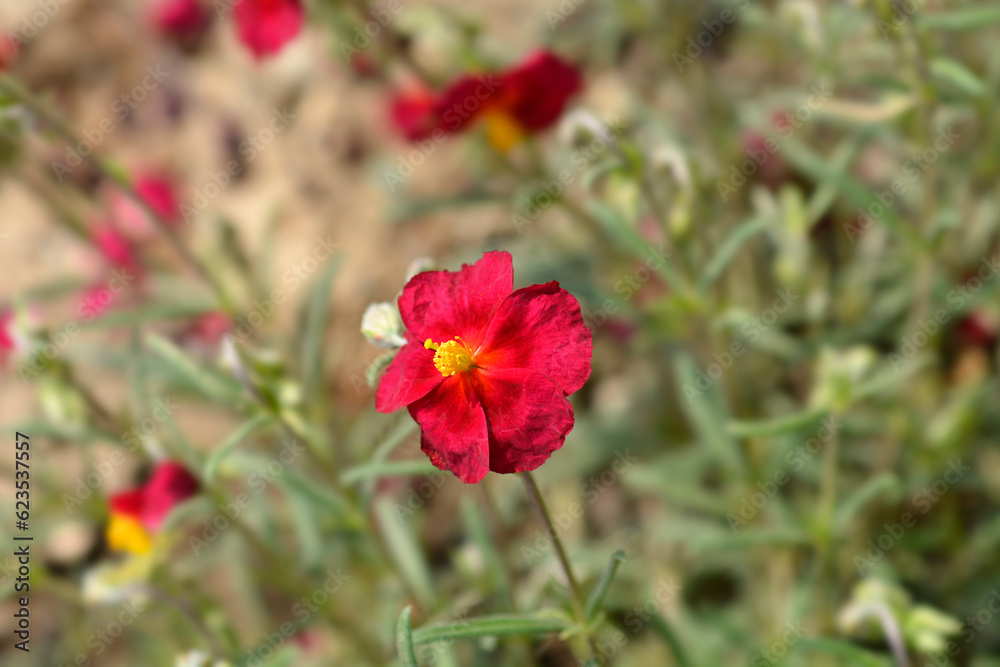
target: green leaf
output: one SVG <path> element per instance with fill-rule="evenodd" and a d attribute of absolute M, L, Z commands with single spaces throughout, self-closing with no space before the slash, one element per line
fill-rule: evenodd
<path fill-rule="evenodd" d="M 418 667 L 418 663 L 415 655 L 411 627 L 411 618 L 412 606 L 407 606 L 401 611 L 396 628 L 396 635 L 397 653 L 403 667 Z"/>
<path fill-rule="evenodd" d="M 439 198 L 432 198 L 399 202 L 392 207 L 388 215 L 389 221 L 397 223 L 406 222 L 445 210 L 503 201 L 504 197 L 490 192 L 480 191 L 472 191 L 451 196 Z"/>
<path fill-rule="evenodd" d="M 831 186 L 843 195 L 852 206 L 868 210 L 871 205 L 878 202 L 873 191 L 855 179 L 846 168 L 832 164 L 829 159 L 817 154 L 810 148 L 792 139 L 785 143 L 783 154 L 793 166 L 818 183 L 822 187 Z M 901 218 L 896 210 L 891 207 L 881 207 L 884 211 L 878 220 L 883 223 L 898 236 L 915 248 L 922 248 L 927 244 L 918 232 Z M 868 133 L 862 133 L 853 140 L 856 146 L 869 141 Z"/>
<path fill-rule="evenodd" d="M 963 65 L 952 59 L 941 57 L 930 61 L 930 72 L 934 77 L 951 85 L 972 97 L 984 97 L 988 92 L 986 85 L 974 74 Z"/>
<path fill-rule="evenodd" d="M 413 643 L 417 645 L 447 640 L 497 636 L 521 635 L 530 636 L 560 632 L 571 627 L 574 622 L 556 609 L 527 614 L 502 614 L 480 617 L 470 621 L 419 629 L 413 633 Z"/>
<path fill-rule="evenodd" d="M 434 608 L 435 598 L 430 571 L 421 548 L 396 512 L 396 503 L 388 496 L 381 496 L 376 499 L 374 507 L 379 527 L 390 555 L 404 581 L 423 608 L 428 609 Z"/>
<path fill-rule="evenodd" d="M 1000 7 L 990 6 L 983 6 L 929 14 L 920 14 L 917 19 L 921 26 L 934 29 L 957 31 L 981 29 L 1000 22 Z"/>
<path fill-rule="evenodd" d="M 130 309 L 115 309 L 88 323 L 81 328 L 94 329 L 103 329 L 122 328 L 169 320 L 194 318 L 214 309 L 208 304 L 195 304 L 165 303 L 161 302 L 153 305 Z"/>
<path fill-rule="evenodd" d="M 307 302 L 303 319 L 304 331 L 301 341 L 301 369 L 303 376 L 303 392 L 319 404 L 323 403 L 322 381 L 323 365 L 323 340 L 328 318 L 330 290 L 342 258 L 338 255 L 329 260 L 312 289 Z"/>
<path fill-rule="evenodd" d="M 741 438 L 767 436 L 796 432 L 814 424 L 824 417 L 828 412 L 825 407 L 803 411 L 774 419 L 755 421 L 730 421 L 725 428 L 730 435 Z"/>
<path fill-rule="evenodd" d="M 675 361 L 675 370 L 682 406 L 693 428 L 702 442 L 713 451 L 718 461 L 731 472 L 742 474 L 747 468 L 741 451 L 724 426 L 729 419 L 717 382 L 713 382 L 711 386 L 704 390 L 697 389 L 699 382 L 698 369 L 693 358 L 688 353 L 678 352 Z M 701 393 L 697 396 L 688 396 L 685 388 L 693 388 Z"/>
<path fill-rule="evenodd" d="M 320 531 L 322 525 L 317 512 L 317 505 L 313 504 L 304 494 L 292 492 L 287 494 L 289 506 L 289 513 L 293 528 L 298 539 L 298 556 L 300 569 L 308 572 L 319 568 L 323 561 L 322 541 Z M 285 484 L 286 490 L 294 487 Z"/>
<path fill-rule="evenodd" d="M 868 504 L 881 495 L 896 497 L 902 488 L 896 474 L 887 472 L 868 480 L 852 492 L 842 501 L 835 514 L 834 521 L 835 528 L 838 532 L 845 530 L 852 519 Z"/>
<path fill-rule="evenodd" d="M 364 525 L 364 521 L 350 505 L 348 501 L 327 485 L 320 485 L 289 467 L 280 478 L 282 484 L 294 492 L 309 500 L 316 506 L 323 507 L 334 516 L 342 520 L 347 528 L 358 529 Z"/>
<path fill-rule="evenodd" d="M 706 289 L 722 274 L 746 242 L 757 234 L 768 229 L 769 223 L 765 218 L 753 217 L 738 225 L 734 231 L 726 236 L 725 240 L 721 243 L 701 275 L 700 282 L 702 288 Z"/>
<path fill-rule="evenodd" d="M 598 585 L 593 592 L 587 602 L 586 607 L 586 616 L 588 620 L 592 620 L 599 611 L 601 611 L 605 597 L 621 563 L 625 560 L 625 552 L 619 548 L 613 554 Z"/>
<path fill-rule="evenodd" d="M 686 654 L 679 639 L 667 621 L 663 618 L 662 614 L 658 612 L 652 616 L 650 623 L 652 628 L 657 635 L 666 643 L 672 654 L 677 667 L 690 667 L 691 663 Z"/>
<path fill-rule="evenodd" d="M 262 427 L 275 421 L 274 417 L 267 413 L 260 413 L 240 426 L 215 450 L 209 455 L 204 468 L 204 476 L 207 483 L 212 484 L 219 466 L 226 457 L 253 432 Z"/>
<path fill-rule="evenodd" d="M 796 652 L 817 652 L 840 657 L 847 659 L 852 667 L 885 667 L 891 663 L 878 658 L 872 654 L 844 641 L 830 638 L 817 637 L 800 639 L 793 649 Z"/>
<path fill-rule="evenodd" d="M 399 460 L 372 462 L 350 468 L 341 475 L 341 482 L 346 485 L 370 479 L 375 479 L 383 477 L 440 474 L 444 473 L 427 460 L 418 460 Z"/>
<path fill-rule="evenodd" d="M 366 370 L 366 383 L 371 388 L 375 388 L 379 376 L 389 365 L 395 357 L 398 351 L 394 350 L 385 353 L 376 358 Z"/>
<path fill-rule="evenodd" d="M 789 528 L 765 529 L 744 528 L 741 532 L 734 534 L 718 535 L 690 541 L 689 546 L 692 555 L 697 556 L 709 553 L 730 550 L 742 550 L 761 545 L 782 546 L 795 546 L 812 544 L 812 537 L 804 531 Z"/>
<path fill-rule="evenodd" d="M 496 588 L 510 604 L 512 600 L 502 558 L 491 534 L 490 523 L 479 506 L 475 498 L 468 496 L 462 496 L 460 508 L 464 524 L 469 535 L 478 548 L 482 556 L 490 585 Z"/>
<path fill-rule="evenodd" d="M 241 391 L 240 385 L 234 381 L 211 372 L 196 363 L 169 340 L 154 334 L 148 334 L 145 339 L 146 345 L 164 361 L 177 378 L 183 380 L 193 389 L 211 398 L 231 406 L 242 407 L 247 401 Z"/>

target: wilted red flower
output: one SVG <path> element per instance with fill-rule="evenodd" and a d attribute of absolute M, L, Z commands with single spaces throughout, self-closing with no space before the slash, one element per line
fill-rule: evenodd
<path fill-rule="evenodd" d="M 257 59 L 276 54 L 290 41 L 300 33 L 304 22 L 304 10 L 300 0 L 238 0 L 234 10 L 240 40 L 249 48 Z"/>
<path fill-rule="evenodd" d="M 494 251 L 457 272 L 430 271 L 417 274 L 407 284 L 397 301 L 408 339 L 382 377 L 376 395 L 376 409 L 387 414 L 405 405 L 422 430 L 421 447 L 436 467 L 454 472 L 465 484 L 479 482 L 488 472 L 509 473 L 535 470 L 561 445 L 574 424 L 573 407 L 566 397 L 581 388 L 591 373 L 592 334 L 584 324 L 578 301 L 555 281 L 514 291 L 511 254 Z"/>
<path fill-rule="evenodd" d="M 167 38 L 178 42 L 181 46 L 188 47 L 194 45 L 205 33 L 211 24 L 212 20 L 212 15 L 200 0 L 163 0 L 152 9 L 152 21 L 157 31 Z"/>
<path fill-rule="evenodd" d="M 140 554 L 148 551 L 151 544 L 150 534 L 158 530 L 173 507 L 194 495 L 199 490 L 199 482 L 182 464 L 165 460 L 157 465 L 148 481 L 141 487 L 114 495 L 110 499 L 111 521 L 107 530 L 107 538 L 111 548 Z"/>
<path fill-rule="evenodd" d="M 538 132 L 551 126 L 561 115 L 569 99 L 583 87 L 579 71 L 546 50 L 532 54 L 516 67 L 488 76 L 469 75 L 457 80 L 436 96 L 424 91 L 400 95 L 393 103 L 393 120 L 411 141 L 428 137 L 436 130 L 452 133 L 461 131 L 481 118 L 486 120 L 491 141 L 499 148 L 505 150 L 517 142 L 525 134 Z"/>

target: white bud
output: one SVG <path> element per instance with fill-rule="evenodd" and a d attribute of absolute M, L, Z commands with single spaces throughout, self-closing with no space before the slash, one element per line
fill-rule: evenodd
<path fill-rule="evenodd" d="M 397 308 L 394 304 L 386 302 L 370 304 L 363 315 L 361 325 L 361 331 L 368 341 L 379 348 L 396 348 L 406 344 L 406 340 L 403 334 L 403 325 Z"/>

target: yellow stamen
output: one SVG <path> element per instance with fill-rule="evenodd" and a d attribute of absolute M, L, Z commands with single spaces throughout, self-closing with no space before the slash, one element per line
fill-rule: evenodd
<path fill-rule="evenodd" d="M 434 361 L 435 366 L 446 378 L 462 371 L 467 371 L 475 365 L 473 355 L 468 346 L 461 338 L 456 337 L 456 339 L 439 344 L 435 343 L 429 338 L 425 341 L 424 348 L 435 350 Z"/>
<path fill-rule="evenodd" d="M 151 539 L 142 525 L 133 518 L 116 514 L 112 514 L 106 533 L 107 540 L 111 548 L 118 551 L 126 551 L 139 555 L 149 552 L 151 545 Z"/>
<path fill-rule="evenodd" d="M 501 152 L 507 152 L 523 138 L 524 133 L 520 125 L 509 115 L 502 111 L 496 111 L 487 114 L 486 121 L 487 135 L 491 144 Z"/>

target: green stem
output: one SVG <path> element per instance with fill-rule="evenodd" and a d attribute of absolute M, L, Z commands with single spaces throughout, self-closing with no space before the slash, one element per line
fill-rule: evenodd
<path fill-rule="evenodd" d="M 557 556 L 566 578 L 571 595 L 571 603 L 578 621 L 586 627 L 588 621 L 585 610 L 586 602 L 579 584 L 573 573 L 570 563 L 552 520 L 551 516 L 535 480 L 530 472 L 520 473 L 525 482 L 529 497 L 546 530 L 547 534 L 554 546 Z M 597 648 L 589 632 L 584 632 L 593 658 L 598 655 Z"/>
<path fill-rule="evenodd" d="M 823 617 L 824 631 L 834 629 L 835 621 L 832 610 L 836 608 L 836 602 L 833 598 L 837 589 L 835 561 L 836 541 L 834 522 L 837 490 L 839 446 L 839 435 L 834 431 L 825 447 L 820 492 L 820 524 L 823 528 L 823 539 L 820 571 L 827 582 L 830 598 L 823 607 L 824 611 Z M 832 420 L 836 420 L 836 415 L 831 415 Z"/>

